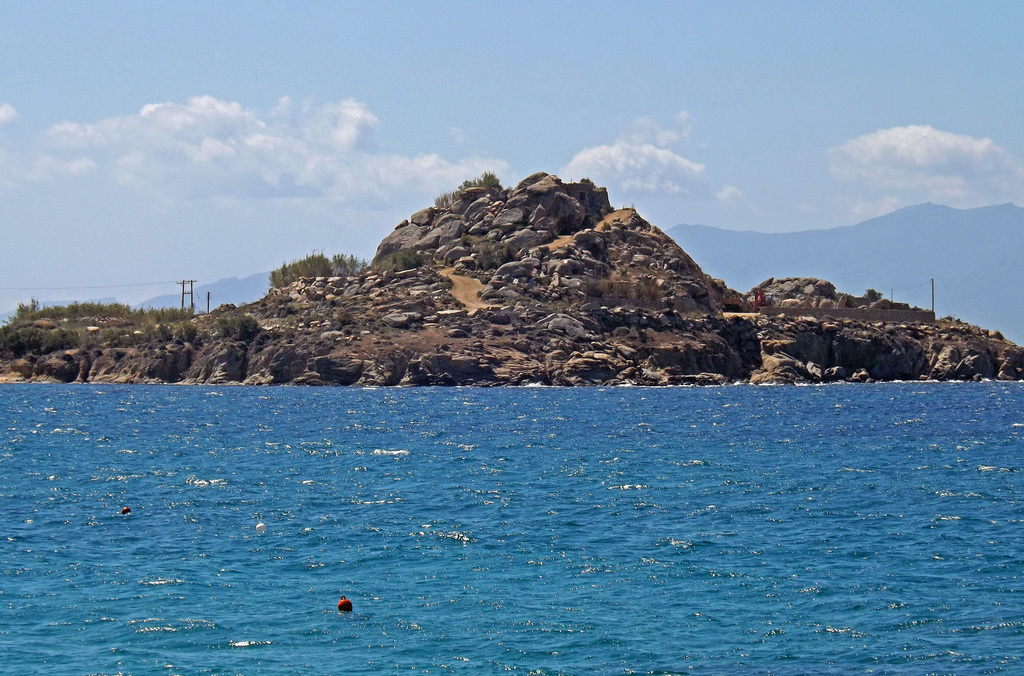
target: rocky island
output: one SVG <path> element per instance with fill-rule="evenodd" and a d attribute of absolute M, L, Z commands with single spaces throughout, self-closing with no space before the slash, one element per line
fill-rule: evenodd
<path fill-rule="evenodd" d="M 79 316 L 73 320 L 40 310 L 21 312 L 0 330 L 0 381 L 135 383 L 347 385 L 704 385 L 734 382 L 773 383 L 910 380 L 1024 379 L 1024 351 L 998 333 L 877 299 L 840 294 L 827 280 L 797 278 L 770 279 L 743 295 L 707 275 L 677 243 L 631 208 L 613 209 L 606 190 L 587 180 L 569 184 L 547 173 L 536 173 L 509 189 L 496 184 L 471 185 L 410 216 L 381 241 L 372 263 L 352 274 L 301 278 L 273 289 L 261 300 L 242 307 L 222 306 L 209 314 L 143 322 L 130 316 Z M 761 298 L 771 298 L 771 307 L 754 309 Z"/>

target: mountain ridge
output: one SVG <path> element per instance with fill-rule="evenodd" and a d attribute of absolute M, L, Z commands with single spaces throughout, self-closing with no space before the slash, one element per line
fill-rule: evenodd
<path fill-rule="evenodd" d="M 237 277 L 223 278 L 211 283 L 198 285 L 194 289 L 196 309 L 204 309 L 206 304 L 206 292 L 211 294 L 211 309 L 224 304 L 242 305 L 256 301 L 264 295 L 269 287 L 269 272 L 259 272 L 241 278 Z M 138 308 L 154 308 L 179 307 L 181 300 L 180 294 L 167 294 L 148 299 L 132 306 Z"/>
<path fill-rule="evenodd" d="M 669 229 L 668 234 L 703 264 L 705 271 L 739 289 L 751 288 L 767 277 L 797 276 L 827 278 L 838 287 L 857 292 L 872 287 L 889 296 L 926 307 L 930 306 L 930 279 L 936 281 L 936 311 L 941 315 L 953 315 L 974 323 L 997 328 L 1012 338 L 1024 341 L 1024 303 L 1019 290 L 1024 287 L 1024 273 L 1017 264 L 1017 252 L 1024 250 L 1024 208 L 1008 203 L 970 209 L 959 209 L 931 203 L 910 206 L 857 224 L 835 228 L 781 233 L 725 230 L 711 226 L 682 224 Z"/>

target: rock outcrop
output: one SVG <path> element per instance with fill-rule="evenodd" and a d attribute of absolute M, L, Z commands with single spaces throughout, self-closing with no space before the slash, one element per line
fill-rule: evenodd
<path fill-rule="evenodd" d="M 170 339 L 124 326 L 121 345 L 90 341 L 79 348 L 0 354 L 0 378 L 10 381 L 224 383 L 332 385 L 704 385 L 740 381 L 771 383 L 928 379 L 1024 379 L 1024 351 L 999 335 L 950 319 L 927 324 L 800 317 L 799 307 L 829 308 L 849 297 L 824 280 L 794 278 L 767 280 L 761 287 L 781 302 L 795 300 L 793 311 L 782 315 L 722 314 L 736 293 L 708 276 L 675 242 L 630 209 L 613 210 L 605 190 L 587 181 L 569 183 L 539 172 L 510 189 L 473 187 L 456 193 L 450 204 L 428 208 L 411 215 L 382 240 L 371 267 L 355 276 L 306 278 L 270 292 L 262 300 L 242 308 L 226 307 L 193 319 L 187 336 Z M 217 326 L 245 315 L 255 318 L 259 328 L 247 335 L 225 335 Z M 32 331 L 60 331 L 53 324 Z"/>

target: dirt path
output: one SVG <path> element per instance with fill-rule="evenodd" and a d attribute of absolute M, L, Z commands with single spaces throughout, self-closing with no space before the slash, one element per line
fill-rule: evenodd
<path fill-rule="evenodd" d="M 595 230 L 601 231 L 606 230 L 617 220 L 625 222 L 634 213 L 634 209 L 630 208 L 618 210 L 609 214 L 602 219 L 602 221 L 595 226 Z M 566 235 L 556 239 L 545 245 L 551 252 L 572 242 L 575 235 Z"/>
<path fill-rule="evenodd" d="M 448 277 L 452 282 L 453 286 L 450 292 L 453 297 L 467 307 L 471 316 L 478 310 L 495 307 L 479 299 L 484 285 L 476 278 L 454 274 L 454 268 L 446 268 L 438 271 L 440 275 Z"/>
<path fill-rule="evenodd" d="M 626 222 L 635 212 L 635 208 L 625 208 L 613 212 L 605 216 L 600 223 L 595 226 L 595 230 L 601 231 L 609 229 L 612 224 L 616 221 Z"/>

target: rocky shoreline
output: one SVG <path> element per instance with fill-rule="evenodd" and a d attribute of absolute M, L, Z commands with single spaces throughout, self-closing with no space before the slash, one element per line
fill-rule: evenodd
<path fill-rule="evenodd" d="M 193 327 L 185 336 L 153 338 L 136 329 L 137 344 L 92 342 L 70 349 L 0 355 L 0 382 L 42 382 L 337 385 L 344 386 L 701 385 L 736 382 L 771 383 L 913 380 L 1024 379 L 1024 351 L 998 334 L 951 319 L 907 323 L 872 319 L 803 316 L 797 303 L 776 315 L 722 312 L 732 302 L 747 311 L 752 294 L 739 294 L 708 276 L 674 241 L 631 209 L 613 210 L 604 190 L 586 181 L 570 185 L 544 173 L 532 175 L 513 189 L 473 187 L 457 193 L 450 204 L 418 211 L 383 240 L 371 267 L 354 276 L 306 278 L 272 291 L 256 303 L 237 308 L 228 306 L 190 320 Z M 820 280 L 806 280 L 806 307 L 850 306 L 856 299 L 828 300 L 835 288 Z M 101 332 L 111 318 L 89 317 L 87 324 Z M 224 331 L 247 317 L 252 330 Z M 60 329 L 52 322 L 36 321 L 42 331 Z"/>

